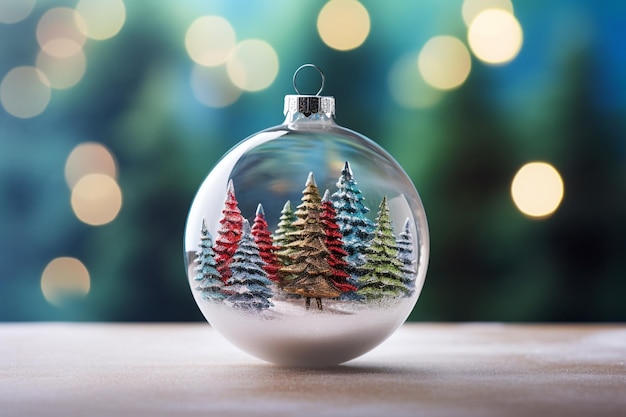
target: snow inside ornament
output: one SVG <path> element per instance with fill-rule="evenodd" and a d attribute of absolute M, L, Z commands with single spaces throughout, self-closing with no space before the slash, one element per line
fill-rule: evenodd
<path fill-rule="evenodd" d="M 424 209 L 412 182 L 396 161 L 377 144 L 360 134 L 337 125 L 334 120 L 334 97 L 320 96 L 324 83 L 324 74 L 316 66 L 306 63 L 295 72 L 293 82 L 297 95 L 286 95 L 284 110 L 286 118 L 283 124 L 253 134 L 225 154 L 205 179 L 195 197 L 186 224 L 184 247 L 188 278 L 195 301 L 210 324 L 230 342 L 250 354 L 267 361 L 286 366 L 326 366 L 339 364 L 364 354 L 382 342 L 404 322 L 415 305 L 425 279 L 429 246 L 427 224 Z M 306 67 L 316 68 L 322 77 L 322 88 L 314 95 L 301 95 L 296 86 L 297 72 Z"/>

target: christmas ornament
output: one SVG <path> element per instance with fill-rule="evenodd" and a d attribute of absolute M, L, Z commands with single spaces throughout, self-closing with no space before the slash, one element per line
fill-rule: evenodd
<path fill-rule="evenodd" d="M 417 300 L 425 278 L 429 247 L 426 217 L 419 196 L 407 175 L 390 155 L 369 139 L 334 122 L 335 98 L 320 95 L 324 85 L 324 74 L 315 65 L 307 64 L 297 69 L 292 79 L 297 95 L 286 95 L 284 105 L 285 120 L 282 124 L 253 134 L 224 155 L 203 182 L 192 204 L 185 229 L 184 249 L 189 281 L 195 301 L 210 324 L 236 346 L 261 359 L 287 366 L 324 366 L 342 363 L 369 351 L 388 337 L 405 321 Z M 315 95 L 301 95 L 296 84 L 297 75 L 303 68 L 315 68 L 322 77 L 321 87 Z"/>

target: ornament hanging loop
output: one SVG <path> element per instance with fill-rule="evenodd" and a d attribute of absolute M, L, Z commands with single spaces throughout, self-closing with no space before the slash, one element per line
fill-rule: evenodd
<path fill-rule="evenodd" d="M 297 86 L 297 84 L 296 79 L 299 72 L 303 69 L 309 67 L 314 68 L 320 74 L 321 78 L 321 84 L 319 89 L 315 95 L 315 96 L 319 96 L 322 91 L 324 87 L 325 81 L 325 77 L 323 71 L 317 66 L 313 64 L 309 63 L 301 65 L 294 73 L 293 78 L 293 85 L 294 89 L 298 95 L 302 95 Z"/>
<path fill-rule="evenodd" d="M 298 114 L 308 118 L 313 115 L 324 115 L 330 118 L 334 117 L 335 104 L 333 97 L 320 96 L 325 84 L 325 76 L 321 69 L 317 66 L 308 62 L 295 70 L 293 77 L 293 87 L 298 95 L 289 95 L 285 96 L 284 115 Z M 319 89 L 314 95 L 302 94 L 298 88 L 297 83 L 297 77 L 300 71 L 310 66 L 317 71 L 321 77 L 321 84 Z"/>

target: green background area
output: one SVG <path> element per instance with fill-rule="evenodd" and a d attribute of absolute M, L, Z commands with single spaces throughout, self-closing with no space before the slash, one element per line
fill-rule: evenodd
<path fill-rule="evenodd" d="M 292 74 L 302 63 L 313 62 L 327 74 L 324 92 L 337 98 L 337 122 L 369 137 L 391 152 L 412 178 L 426 208 L 431 235 L 431 258 L 425 286 L 410 319 L 422 321 L 626 321 L 626 47 L 626 1 L 514 1 L 515 14 L 525 33 L 520 55 L 506 65 L 487 65 L 472 56 L 472 71 L 463 86 L 448 92 L 434 106 L 409 110 L 393 100 L 388 81 L 395 63 L 407 54 L 416 53 L 432 36 L 451 35 L 467 42 L 460 1 L 363 1 L 372 21 L 369 36 L 359 48 L 341 53 L 323 44 L 315 25 L 323 1 L 127 1 L 125 25 L 115 38 L 86 43 L 87 71 L 81 82 L 67 90 L 53 90 L 50 104 L 41 115 L 28 119 L 17 119 L 0 107 L 0 320 L 153 321 L 190 321 L 203 319 L 191 296 L 183 264 L 183 228 L 196 189 L 222 154 L 249 135 L 282 122 L 283 95 L 292 93 Z M 234 104 L 221 109 L 205 107 L 195 99 L 189 80 L 194 64 L 185 51 L 184 38 L 189 25 L 201 15 L 221 15 L 231 23 L 239 40 L 254 38 L 268 42 L 278 54 L 279 71 L 271 87 L 257 92 L 244 92 Z M 87 140 L 105 144 L 117 158 L 124 206 L 115 221 L 95 228 L 80 222 L 72 211 L 62 169 L 74 146 Z M 555 214 L 544 220 L 528 219 L 517 210 L 510 196 L 511 179 L 524 163 L 536 160 L 547 161 L 559 169 L 565 185 L 565 197 Z M 75 5 L 74 1 L 40 1 L 26 21 L 0 25 L 0 79 L 16 66 L 33 64 L 38 51 L 35 32 L 38 19 L 51 7 Z M 40 287 L 41 273 L 49 261 L 62 255 L 80 258 L 91 274 L 90 294 L 57 308 L 46 301 Z"/>

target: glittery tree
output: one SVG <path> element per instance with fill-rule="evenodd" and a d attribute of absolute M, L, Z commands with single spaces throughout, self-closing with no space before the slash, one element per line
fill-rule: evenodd
<path fill-rule="evenodd" d="M 342 237 L 335 219 L 336 213 L 333 204 L 330 199 L 330 192 L 326 190 L 322 199 L 321 208 L 322 209 L 320 218 L 326 237 L 325 242 L 326 246 L 330 253 L 328 261 L 333 273 L 333 282 L 338 289 L 345 293 L 357 291 L 357 287 L 350 280 L 350 276 L 346 271 L 348 264 L 346 260 L 347 253 L 343 247 Z"/>
<path fill-rule="evenodd" d="M 358 294 L 367 299 L 379 299 L 404 295 L 410 292 L 404 283 L 403 265 L 398 258 L 398 249 L 392 228 L 386 196 L 380 204 L 377 220 L 377 225 L 374 233 L 374 237 L 367 248 L 365 254 L 366 262 L 362 267 L 365 274 L 360 278 Z"/>
<path fill-rule="evenodd" d="M 282 209 L 277 228 L 274 234 L 274 245 L 278 248 L 276 252 L 279 265 L 285 266 L 290 264 L 289 253 L 293 251 L 287 245 L 297 239 L 290 233 L 296 230 L 292 223 L 297 219 L 291 208 L 290 201 L 287 201 Z M 279 284 L 283 285 L 287 282 L 289 277 L 279 271 Z"/>
<path fill-rule="evenodd" d="M 364 252 L 373 235 L 374 226 L 372 222 L 366 215 L 370 210 L 363 204 L 363 198 L 352 173 L 349 163 L 347 160 L 337 183 L 338 190 L 331 196 L 336 212 L 336 221 L 339 226 L 343 239 L 344 248 L 348 254 L 347 260 L 349 265 L 346 271 L 351 275 L 353 282 L 357 282 L 359 278 L 364 274 L 361 268 L 365 262 Z"/>
<path fill-rule="evenodd" d="M 408 217 L 403 225 L 403 230 L 398 237 L 397 241 L 398 253 L 398 258 L 402 264 L 401 270 L 403 275 L 403 282 L 409 291 L 409 295 L 414 291 L 415 285 L 417 257 L 419 254 L 419 249 L 416 255 L 414 253 L 413 240 L 412 236 L 410 219 Z"/>
<path fill-rule="evenodd" d="M 224 282 L 229 278 L 231 273 L 229 266 L 236 250 L 241 236 L 243 218 L 236 199 L 232 180 L 228 181 L 227 194 L 220 221 L 220 226 L 213 250 L 216 256 L 216 266 Z"/>
<path fill-rule="evenodd" d="M 321 198 L 313 174 L 310 172 L 303 193 L 302 202 L 297 208 L 295 214 L 297 219 L 293 224 L 296 230 L 288 234 L 296 239 L 286 246 L 292 250 L 289 254 L 291 264 L 282 267 L 280 272 L 293 277 L 283 288 L 285 292 L 300 295 L 306 298 L 305 305 L 308 310 L 310 306 L 311 297 L 316 299 L 318 309 L 322 310 L 322 298 L 336 298 L 342 293 L 335 285 L 333 281 L 333 270 L 328 261 L 330 253 L 325 243 L 326 235 L 321 222 Z"/>
<path fill-rule="evenodd" d="M 293 226 L 293 222 L 297 219 L 291 208 L 290 200 L 288 200 L 281 211 L 277 228 L 274 234 L 274 244 L 277 246 L 282 247 L 291 242 L 294 238 L 287 236 L 289 232 L 295 231 L 295 227 Z"/>
<path fill-rule="evenodd" d="M 250 226 L 247 220 L 243 220 L 242 229 L 242 235 L 237 248 L 232 259 L 230 266 L 231 275 L 226 282 L 225 290 L 229 295 L 224 301 L 225 304 L 234 308 L 245 310 L 253 310 L 260 311 L 269 308 L 273 305 L 269 299 L 274 295 L 270 288 L 271 282 L 267 277 L 267 274 L 264 269 L 264 263 L 259 252 L 259 249 L 255 242 L 250 230 Z"/>
<path fill-rule="evenodd" d="M 279 282 L 278 274 L 279 266 L 277 256 L 275 252 L 278 248 L 275 246 L 265 218 L 265 214 L 262 205 L 259 203 L 253 225 L 251 230 L 254 240 L 258 247 L 261 257 L 265 263 L 264 267 L 269 279 L 275 282 Z"/>
<path fill-rule="evenodd" d="M 225 295 L 222 293 L 223 283 L 220 275 L 216 268 L 216 264 L 212 247 L 213 244 L 211 235 L 206 226 L 204 219 L 202 222 L 201 235 L 198 252 L 197 250 L 195 261 L 197 265 L 194 270 L 198 274 L 193 278 L 199 284 L 194 288 L 201 292 L 203 299 L 210 300 L 218 301 L 224 299 Z"/>

